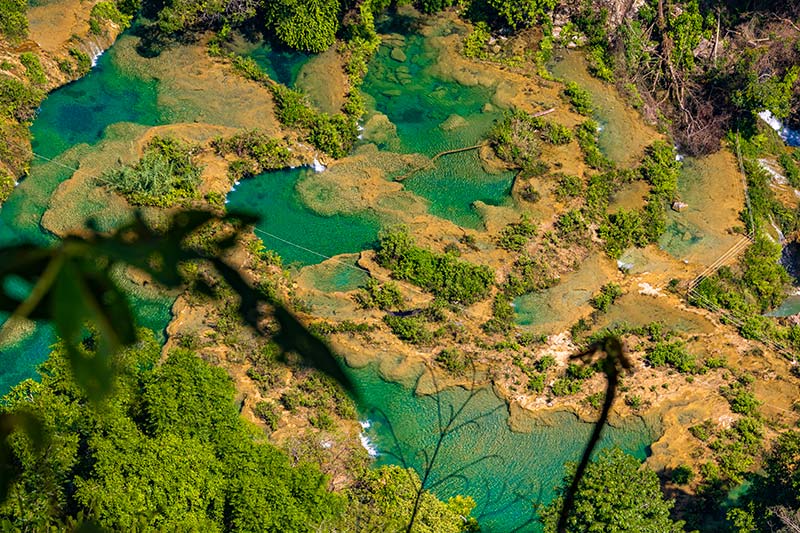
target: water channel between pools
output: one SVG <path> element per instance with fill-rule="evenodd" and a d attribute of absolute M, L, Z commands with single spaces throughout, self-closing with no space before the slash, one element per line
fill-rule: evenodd
<path fill-rule="evenodd" d="M 120 142 L 132 143 L 145 127 L 197 121 L 201 113 L 209 122 L 213 112 L 180 97 L 162 74 L 158 79 L 147 72 L 164 72 L 163 58 L 145 59 L 131 55 L 135 38 L 125 34 L 101 59 L 88 76 L 49 95 L 33 125 L 34 151 L 50 160 L 34 160 L 30 177 L 23 181 L 0 212 L 0 244 L 31 240 L 41 242 L 54 238 L 39 225 L 55 190 L 83 161 L 100 152 L 105 143 Z M 476 513 L 487 532 L 504 532 L 527 523 L 533 514 L 533 502 L 549 502 L 564 473 L 564 462 L 577 461 L 592 427 L 566 412 L 547 415 L 526 434 L 510 431 L 508 407 L 488 388 L 470 401 L 464 416 L 476 418 L 478 424 L 449 438 L 432 479 L 437 480 L 482 457 L 475 465 L 463 471 L 467 484 L 453 482 L 437 485 L 436 492 L 444 498 L 459 492 L 473 496 L 478 503 Z M 489 95 L 486 90 L 436 78 L 428 69 L 438 58 L 421 35 L 407 34 L 403 50 L 408 59 L 400 72 L 389 48 L 383 46 L 371 65 L 364 87 L 372 112 L 384 113 L 396 126 L 398 142 L 391 150 L 402 153 L 418 152 L 430 156 L 440 151 L 478 143 L 500 113 L 483 109 Z M 264 217 L 259 226 L 266 246 L 277 251 L 289 265 L 313 265 L 327 256 L 355 252 L 372 246 L 384 221 L 369 212 L 323 216 L 304 206 L 296 184 L 309 176 L 310 169 L 292 169 L 261 175 L 241 183 L 229 196 L 229 206 L 254 211 Z M 416 452 L 434 442 L 437 396 L 416 396 L 413 387 L 383 380 L 374 364 L 352 371 L 362 395 L 362 416 L 372 422 L 366 432 L 381 453 L 377 463 L 395 462 L 393 449 L 418 468 L 422 457 Z M 470 228 L 479 228 L 483 221 L 472 205 L 476 200 L 495 205 L 510 205 L 511 172 L 492 176 L 483 171 L 474 152 L 442 159 L 435 170 L 421 172 L 404 182 L 404 187 L 420 197 L 432 214 Z M 22 333 L 13 345 L 0 346 L 3 365 L 0 388 L 4 392 L 21 380 L 35 375 L 35 366 L 44 360 L 53 337 L 49 328 L 41 327 Z M 655 424 L 632 418 L 623 427 L 606 427 L 604 444 L 614 443 L 644 459 L 649 445 L 658 437 Z M 140 292 L 131 297 L 141 324 L 162 333 L 170 317 L 170 299 Z M 263 66 L 286 60 L 287 65 L 271 64 L 272 72 L 290 84 L 303 62 L 284 53 L 265 49 L 252 52 Z M 359 283 L 361 278 L 339 270 L 327 286 L 332 290 Z M 469 393 L 458 387 L 437 395 L 443 405 L 462 403 Z M 91 206 L 77 204 L 73 209 L 85 218 L 93 215 Z M 528 523 L 521 530 L 537 530 L 537 525 Z M 441 127 L 445 123 L 459 124 L 458 128 Z"/>

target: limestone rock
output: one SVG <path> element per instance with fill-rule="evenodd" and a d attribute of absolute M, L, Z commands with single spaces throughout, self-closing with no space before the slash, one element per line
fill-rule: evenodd
<path fill-rule="evenodd" d="M 467 121 L 461 116 L 456 114 L 452 114 L 443 122 L 439 126 L 440 129 L 447 132 L 467 126 Z"/>
<path fill-rule="evenodd" d="M 394 47 L 390 53 L 390 57 L 394 60 L 400 62 L 405 62 L 407 58 L 406 54 L 402 49 L 398 47 Z"/>

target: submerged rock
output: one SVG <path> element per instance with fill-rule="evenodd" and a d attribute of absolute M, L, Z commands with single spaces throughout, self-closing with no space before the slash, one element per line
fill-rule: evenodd
<path fill-rule="evenodd" d="M 468 123 L 465 118 L 457 114 L 452 114 L 443 122 L 438 127 L 444 131 L 452 131 L 461 128 L 466 127 Z"/>
<path fill-rule="evenodd" d="M 405 62 L 407 58 L 405 52 L 401 49 L 397 47 L 396 47 L 391 50 L 390 57 L 394 60 L 400 62 Z"/>

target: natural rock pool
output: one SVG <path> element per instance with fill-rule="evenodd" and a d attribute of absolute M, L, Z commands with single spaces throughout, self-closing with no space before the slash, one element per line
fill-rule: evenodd
<path fill-rule="evenodd" d="M 8 243 L 23 239 L 42 241 L 54 238 L 40 226 L 56 188 L 99 156 L 109 165 L 117 163 L 107 146 L 128 146 L 149 126 L 206 122 L 227 127 L 254 127 L 236 106 L 245 106 L 248 100 L 230 101 L 215 91 L 196 94 L 185 80 L 170 79 L 165 69 L 170 57 L 146 59 L 134 55 L 135 38 L 126 34 L 100 60 L 96 68 L 82 79 L 51 94 L 43 104 L 33 128 L 35 152 L 48 159 L 36 159 L 30 174 L 0 211 L 0 242 Z M 458 493 L 474 496 L 484 531 L 538 530 L 532 520 L 535 502 L 548 503 L 564 474 L 564 462 L 578 460 L 592 427 L 568 413 L 550 413 L 528 424 L 529 432 L 512 432 L 507 404 L 488 388 L 471 399 L 462 417 L 476 421 L 448 439 L 435 468 L 433 482 L 455 472 L 464 476 L 433 487 L 443 498 Z M 422 35 L 412 33 L 393 36 L 374 59 L 363 88 L 369 100 L 369 120 L 381 114 L 394 129 L 378 143 L 377 158 L 390 153 L 434 155 L 441 151 L 473 145 L 480 141 L 502 110 L 490 104 L 492 90 L 484 85 L 464 85 L 437 75 L 437 52 Z M 263 216 L 259 235 L 290 264 L 313 265 L 328 257 L 370 248 L 383 224 L 395 221 L 380 212 L 353 211 L 325 215 L 305 204 L 297 184 L 314 177 L 310 168 L 276 171 L 242 182 L 229 196 L 229 206 L 255 211 Z M 377 364 L 351 370 L 362 395 L 361 415 L 372 422 L 367 434 L 380 452 L 378 463 L 397 462 L 402 455 L 410 466 L 421 467 L 420 450 L 431 446 L 436 436 L 437 404 L 461 406 L 470 393 L 462 388 L 451 388 L 435 396 L 415 395 L 413 374 L 404 385 L 384 379 Z M 432 169 L 416 173 L 402 184 L 406 200 L 417 202 L 428 213 L 467 228 L 480 228 L 485 221 L 473 204 L 511 205 L 512 172 L 486 173 L 474 151 L 440 158 Z M 22 379 L 35 376 L 34 369 L 46 356 L 54 335 L 46 326 L 23 334 L 13 345 L 0 347 L 3 363 L 0 388 L 4 392 Z M 658 437 L 656 424 L 635 418 L 605 430 L 604 445 L 616 444 L 643 460 L 651 443 Z M 170 298 L 140 292 L 132 296 L 140 323 L 161 333 L 170 319 Z M 286 57 L 287 65 L 275 64 L 276 54 L 263 52 L 277 76 L 294 77 L 301 67 L 301 59 Z M 349 270 L 320 282 L 322 289 L 353 286 Z M 96 206 L 88 202 L 71 206 L 77 218 L 96 215 Z M 208 107 L 200 105 L 204 98 L 220 100 Z"/>

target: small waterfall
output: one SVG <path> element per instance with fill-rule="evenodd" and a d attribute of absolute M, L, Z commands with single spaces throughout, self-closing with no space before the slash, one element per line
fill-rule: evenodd
<path fill-rule="evenodd" d="M 757 114 L 760 118 L 779 134 L 780 137 L 790 146 L 800 146 L 800 131 L 793 130 L 784 126 L 781 120 L 776 117 L 768 110 L 765 110 Z"/>
<path fill-rule="evenodd" d="M 377 457 L 380 454 L 377 448 L 363 431 L 359 433 L 359 437 L 362 447 L 367 451 L 369 456 L 373 458 Z M 365 430 L 371 427 L 371 422 L 368 420 L 359 422 L 363 430 Z"/>
<path fill-rule="evenodd" d="M 326 170 L 326 166 L 319 162 L 318 159 L 314 158 L 312 165 L 313 170 L 316 172 L 322 172 Z"/>
<path fill-rule="evenodd" d="M 777 236 L 778 236 L 778 243 L 782 245 L 786 242 L 785 236 L 780 227 L 775 223 L 774 219 L 770 215 L 770 223 L 772 227 L 775 231 Z"/>
<path fill-rule="evenodd" d="M 777 171 L 773 167 L 770 162 L 764 159 L 759 159 L 758 162 L 760 167 L 771 175 L 775 182 L 781 185 L 785 185 L 789 183 L 788 182 L 787 178 Z"/>

